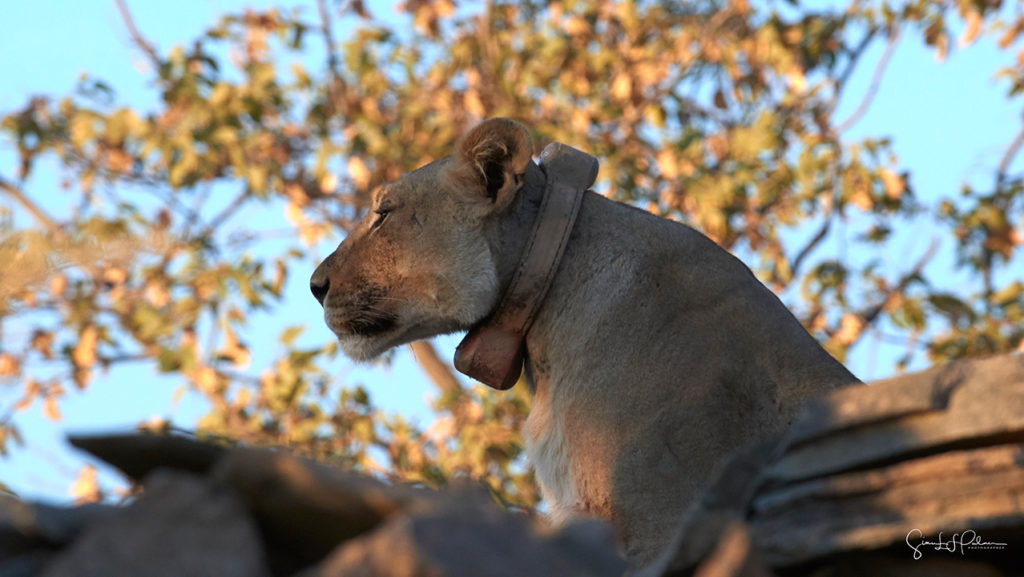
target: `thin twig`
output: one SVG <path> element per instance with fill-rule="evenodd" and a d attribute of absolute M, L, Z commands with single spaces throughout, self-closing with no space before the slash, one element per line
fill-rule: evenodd
<path fill-rule="evenodd" d="M 338 69 L 338 61 L 334 45 L 331 19 L 329 11 L 326 5 L 326 0 L 317 0 L 318 9 L 321 25 L 321 29 L 324 39 L 327 56 L 328 67 L 333 78 L 340 81 L 340 73 Z"/>
<path fill-rule="evenodd" d="M 461 427 L 467 420 L 465 391 L 449 365 L 441 359 L 433 345 L 427 341 L 417 341 L 410 344 L 411 349 L 417 362 L 427 375 L 444 395 L 457 395 L 453 400 L 451 411 L 457 426 Z"/>
<path fill-rule="evenodd" d="M 218 228 L 232 216 L 242 207 L 249 198 L 251 193 L 248 187 L 239 194 L 215 216 L 211 220 L 204 230 L 201 236 L 208 236 Z"/>
<path fill-rule="evenodd" d="M 61 228 L 49 215 L 33 202 L 19 189 L 1 177 L 0 178 L 0 188 L 10 196 L 23 208 L 28 212 L 58 240 L 62 240 L 66 238 L 64 232 Z"/>
<path fill-rule="evenodd" d="M 336 90 L 344 84 L 340 73 L 337 55 L 335 50 L 332 30 L 331 17 L 325 0 L 317 0 L 317 4 L 321 26 L 321 31 L 324 38 L 325 46 L 327 54 L 327 65 L 331 76 L 331 80 L 327 86 L 326 118 L 329 120 L 334 114 L 335 110 Z"/>
<path fill-rule="evenodd" d="M 841 89 L 849 79 L 856 68 L 861 57 L 868 47 L 875 36 L 877 30 L 871 30 L 864 36 L 859 44 L 852 52 L 849 60 L 845 69 L 837 80 L 837 89 Z"/>
<path fill-rule="evenodd" d="M 923 269 L 931 260 L 935 255 L 939 246 L 938 242 L 933 240 L 929 247 L 909 272 L 903 275 L 899 283 L 892 290 L 888 291 L 884 299 L 877 305 L 867 308 L 860 315 L 864 320 L 864 325 L 871 325 L 885 308 L 894 295 L 902 293 L 913 279 L 919 275 Z"/>
<path fill-rule="evenodd" d="M 875 28 L 866 33 L 858 45 L 849 53 L 849 57 L 844 71 L 835 78 L 833 94 L 827 104 L 827 115 L 831 115 L 835 110 L 841 96 L 842 91 L 849 79 L 857 68 L 861 58 L 868 47 L 869 47 L 877 32 Z"/>
<path fill-rule="evenodd" d="M 806 258 L 813 250 L 827 235 L 830 229 L 832 221 L 832 215 L 828 214 L 822 226 L 818 231 L 796 256 L 793 260 L 790 269 L 792 278 L 798 277 L 798 271 Z"/>
<path fill-rule="evenodd" d="M 893 28 L 889 36 L 885 50 L 875 67 L 868 89 L 854 112 L 845 120 L 838 125 L 835 132 L 841 134 L 856 124 L 867 111 L 877 94 L 884 73 L 899 42 L 900 36 L 900 28 Z"/>
<path fill-rule="evenodd" d="M 132 40 L 138 48 L 144 52 L 149 59 L 156 72 L 159 72 L 162 62 L 152 44 L 144 38 L 136 26 L 129 10 L 124 0 L 113 0 L 122 18 Z"/>
<path fill-rule="evenodd" d="M 1016 155 L 1024 144 L 1024 130 L 1022 130 L 1012 142 L 1005 152 L 997 168 L 997 181 L 996 179 L 997 188 L 1001 188 L 1005 181 L 1011 164 Z"/>

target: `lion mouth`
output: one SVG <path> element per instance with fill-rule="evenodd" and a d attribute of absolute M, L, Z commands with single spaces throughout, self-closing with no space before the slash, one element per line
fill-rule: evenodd
<path fill-rule="evenodd" d="M 394 330 L 398 323 L 398 315 L 382 305 L 385 291 L 380 287 L 368 285 L 348 299 L 348 301 L 340 306 L 336 303 L 328 303 L 325 307 L 325 319 L 329 327 L 339 336 L 351 336 L 369 338 L 378 336 Z"/>
<path fill-rule="evenodd" d="M 376 336 L 391 331 L 397 323 L 397 316 L 393 314 L 380 311 L 382 312 L 363 312 L 351 318 L 347 319 L 344 323 L 350 333 L 357 336 L 368 337 Z"/>

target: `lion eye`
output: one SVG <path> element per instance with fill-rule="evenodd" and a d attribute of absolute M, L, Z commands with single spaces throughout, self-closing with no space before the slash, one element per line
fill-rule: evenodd
<path fill-rule="evenodd" d="M 391 211 L 388 209 L 381 208 L 373 212 L 377 215 L 371 226 L 371 230 L 379 228 L 383 223 Z"/>

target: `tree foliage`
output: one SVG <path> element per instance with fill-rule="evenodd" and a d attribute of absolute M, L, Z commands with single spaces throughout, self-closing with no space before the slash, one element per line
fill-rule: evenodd
<path fill-rule="evenodd" d="M 455 139 L 480 118 L 507 115 L 532 127 L 537 145 L 568 142 L 602 159 L 598 191 L 700 229 L 724 247 L 742 253 L 761 278 L 791 301 L 805 325 L 839 359 L 885 324 L 896 329 L 907 353 L 933 362 L 1015 349 L 1024 337 L 1024 284 L 1004 273 L 1021 245 L 1022 175 L 1011 170 L 1024 133 L 1007 148 L 990 185 L 933 203 L 921 201 L 885 133 L 854 141 L 845 135 L 870 105 L 877 82 L 864 94 L 847 94 L 848 80 L 859 67 L 874 67 L 877 81 L 899 42 L 924 42 L 942 59 L 955 44 L 964 46 L 992 34 L 1012 64 L 999 72 L 1015 100 L 1024 89 L 1024 14 L 995 0 L 857 0 L 823 10 L 801 2 L 576 0 L 467 2 L 406 0 L 397 18 L 354 1 L 226 15 L 199 37 L 164 52 L 148 41 L 118 0 L 126 28 L 147 65 L 157 104 L 145 109 L 120 104 L 115 87 L 86 76 L 72 95 L 34 97 L 2 118 L 2 137 L 17 147 L 18 166 L 0 168 L 0 294 L 0 383 L 16 392 L 9 407 L 0 407 L 0 451 L 19 439 L 18 412 L 41 402 L 47 415 L 58 421 L 62 397 L 72 388 L 87 389 L 107 366 L 140 361 L 179 378 L 208 399 L 210 411 L 196 426 L 200 432 L 249 443 L 281 445 L 388 478 L 438 486 L 459 475 L 485 480 L 510 504 L 532 509 L 540 499 L 522 460 L 519 428 L 530 402 L 522 387 L 503 395 L 464 385 L 428 344 L 416 344 L 417 356 L 439 389 L 435 421 L 425 430 L 376 408 L 369 391 L 341 382 L 334 343 L 300 346 L 301 323 L 272 336 L 251 331 L 251 318 L 291 315 L 280 306 L 286 276 L 307 274 L 311 253 L 358 221 L 375 186 L 448 153 Z M 905 271 L 855 265 L 823 248 L 835 237 L 869 255 L 894 250 L 893 231 L 923 213 L 956 238 L 958 265 L 973 281 L 955 288 L 925 273 L 932 252 L 911 256 Z M 33 183 L 41 159 L 56 159 L 62 170 L 62 191 L 44 190 Z M 249 343 L 277 338 L 277 358 L 254 358 Z M 56 216 L 46 210 L 56 193 L 74 208 Z M 841 98 L 862 100 L 849 117 L 836 117 Z M 887 45 L 881 61 L 863 61 L 871 46 Z M 279 216 L 258 221 L 238 222 L 255 209 Z"/>

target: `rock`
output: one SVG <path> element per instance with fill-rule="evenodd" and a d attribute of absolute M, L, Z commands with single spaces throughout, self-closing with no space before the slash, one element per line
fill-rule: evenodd
<path fill-rule="evenodd" d="M 162 470 L 151 473 L 144 480 L 146 491 L 138 500 L 108 516 L 102 522 L 89 524 L 78 539 L 62 551 L 42 573 L 43 577 L 175 577 L 186 575 L 193 577 L 258 577 L 269 576 L 258 531 L 240 500 L 227 490 L 192 474 Z"/>
<path fill-rule="evenodd" d="M 133 480 L 138 481 L 157 468 L 169 468 L 199 474 L 206 474 L 229 449 L 225 447 L 177 435 L 144 434 L 131 434 L 91 436 L 70 436 L 69 441 L 73 446 L 88 452 L 119 469 Z"/>
<path fill-rule="evenodd" d="M 784 451 L 765 472 L 764 481 L 771 484 L 781 484 L 893 461 L 943 449 L 950 445 L 983 445 L 994 439 L 1024 442 L 1024 355 L 1007 355 L 988 359 L 960 361 L 915 374 L 877 382 L 865 387 L 848 387 L 808 404 L 784 440 Z"/>
<path fill-rule="evenodd" d="M 293 571 L 320 560 L 341 543 L 373 529 L 390 516 L 400 511 L 423 506 L 437 498 L 432 493 L 401 486 L 390 486 L 369 477 L 343 471 L 283 453 L 260 449 L 236 448 L 224 456 L 211 473 L 212 477 L 231 489 L 257 520 L 265 535 L 273 566 L 280 571 Z"/>
<path fill-rule="evenodd" d="M 754 501 L 751 528 L 766 559 L 774 566 L 790 566 L 847 552 L 883 549 L 901 543 L 903 556 L 910 559 L 911 550 L 905 543 L 911 530 L 916 529 L 927 537 L 973 530 L 986 539 L 1005 540 L 1009 533 L 1023 534 L 1024 525 L 1024 445 L 1017 444 L 943 453 L 867 471 L 849 473 L 807 481 L 759 495 Z"/>
<path fill-rule="evenodd" d="M 116 510 L 114 506 L 95 504 L 90 504 L 72 508 L 57 507 L 40 504 L 30 504 L 8 496 L 0 496 L 0 560 L 40 547 L 58 547 L 71 542 L 89 522 L 105 518 Z"/>
<path fill-rule="evenodd" d="M 81 445 L 136 475 L 145 473 L 143 498 L 124 510 L 104 529 L 92 528 L 62 556 L 47 575 L 70 575 L 73 566 L 84 575 L 156 574 L 145 564 L 158 559 L 142 537 L 119 539 L 124 533 L 155 536 L 178 551 L 188 551 L 199 559 L 211 553 L 204 544 L 216 542 L 198 533 L 194 522 L 198 503 L 217 501 L 225 514 L 203 522 L 203 526 L 225 525 L 216 532 L 223 537 L 237 531 L 236 522 L 250 522 L 248 537 L 261 541 L 252 550 L 260 554 L 255 558 L 231 544 L 243 540 L 240 534 L 214 547 L 228 557 L 239 554 L 254 575 L 253 562 L 266 574 L 291 575 L 301 571 L 306 575 L 364 574 L 373 575 L 560 575 L 601 576 L 621 575 L 626 565 L 617 552 L 613 534 L 607 524 L 596 521 L 575 525 L 556 533 L 546 532 L 522 515 L 503 510 L 490 500 L 487 491 L 452 487 L 444 493 L 388 484 L 365 476 L 339 470 L 279 451 L 238 447 L 210 449 L 192 441 L 117 435 L 91 438 Z M 215 556 L 189 568 L 163 558 L 171 575 L 230 574 Z M 110 554 L 114 541 L 128 548 Z M 165 467 L 182 468 L 192 473 L 169 472 Z"/>
<path fill-rule="evenodd" d="M 780 450 L 764 469 L 748 515 L 751 531 L 767 562 L 774 567 L 800 566 L 855 552 L 892 550 L 899 560 L 909 556 L 908 533 L 915 528 L 928 538 L 971 530 L 994 540 L 1024 536 L 1024 357 L 1017 354 L 980 360 L 961 361 L 915 374 L 839 391 L 809 405 L 785 437 Z M 976 552 L 975 558 L 985 555 L 1006 569 L 1012 556 Z"/>
<path fill-rule="evenodd" d="M 26 577 L 38 574 L 57 552 L 76 538 L 87 524 L 105 518 L 116 510 L 113 506 L 92 504 L 71 508 L 26 503 L 7 496 L 0 496 L 0 575 L 7 577 Z"/>
<path fill-rule="evenodd" d="M 1024 558 L 1010 546 L 1024 542 L 1024 356 L 1008 355 L 989 359 L 957 362 L 905 377 L 844 389 L 810 403 L 779 444 L 738 454 L 685 517 L 671 548 L 636 577 L 721 574 L 769 569 L 783 575 L 850 576 L 889 574 L 943 576 L 1024 574 Z M 973 535 L 990 544 L 949 552 L 929 544 L 926 559 L 915 559 L 914 543 L 939 540 L 940 532 L 948 550 L 953 535 Z M 744 547 L 743 535 L 753 545 Z"/>
<path fill-rule="evenodd" d="M 745 525 L 741 522 L 733 522 L 723 528 L 718 544 L 706 560 L 694 571 L 694 577 L 773 577 L 774 573 L 768 569 L 755 546 Z"/>
<path fill-rule="evenodd" d="M 589 526 L 576 535 L 543 537 L 533 530 L 525 517 L 500 510 L 494 505 L 474 499 L 453 499 L 445 503 L 435 503 L 429 511 L 396 515 L 376 530 L 342 545 L 320 565 L 303 573 L 301 577 L 469 577 L 569 576 L 590 577 L 622 575 L 626 564 L 615 552 L 610 530 Z M 581 534 L 589 534 L 585 543 L 580 540 Z"/>
<path fill-rule="evenodd" d="M 47 564 L 52 560 L 55 555 L 54 551 L 45 548 L 41 548 L 17 554 L 13 556 L 0 559 L 0 575 L 7 577 L 33 577 L 40 574 Z"/>

